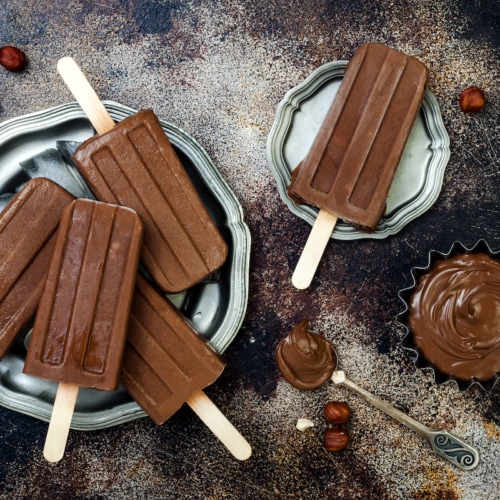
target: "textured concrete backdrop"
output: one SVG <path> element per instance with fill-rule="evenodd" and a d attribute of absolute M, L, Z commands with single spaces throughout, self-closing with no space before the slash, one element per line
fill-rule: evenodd
<path fill-rule="evenodd" d="M 0 68 L 0 121 L 74 100 L 54 68 L 58 57 L 74 55 L 101 97 L 138 109 L 146 107 L 192 134 L 203 146 L 241 202 L 252 237 L 249 308 L 242 329 L 226 353 L 228 368 L 208 393 L 253 445 L 253 456 L 243 464 L 234 460 L 187 407 L 160 428 L 147 418 L 97 432 L 70 432 L 65 458 L 57 465 L 48 465 L 41 455 L 47 424 L 0 407 L 0 494 L 4 498 L 417 498 L 498 499 L 500 450 L 499 390 L 459 392 L 454 386 L 435 386 L 430 375 L 414 369 L 411 356 L 399 346 L 404 332 L 394 319 L 402 307 L 396 292 L 410 283 L 410 267 L 425 264 L 429 249 L 447 250 L 457 238 L 469 246 L 484 237 L 496 250 L 500 247 L 499 174 L 499 41 L 500 9 L 498 0 L 214 0 L 169 1 L 109 0 L 105 2 L 0 0 L 0 45 L 16 45 L 27 53 L 28 67 L 17 75 Z M 358 45 L 377 40 L 421 58 L 431 71 L 430 86 L 439 103 L 451 143 L 451 155 L 438 201 L 428 212 L 389 239 L 330 243 L 312 287 L 306 292 L 295 291 L 289 280 L 311 227 L 285 209 L 266 161 L 266 141 L 282 96 L 328 60 L 349 59 Z M 454 431 L 480 450 L 482 462 L 474 472 L 463 472 L 433 455 L 420 437 L 333 383 L 311 392 L 296 391 L 278 375 L 273 354 L 277 342 L 302 318 L 337 345 L 343 366 L 352 379 L 427 425 Z M 353 409 L 350 446 L 341 454 L 329 454 L 320 447 L 324 424 L 320 410 L 329 399 L 346 400 Z M 488 102 L 480 115 L 464 115 L 457 105 L 459 93 L 472 84 L 483 88 Z M 298 417 L 311 418 L 317 425 L 302 435 L 293 428 Z"/>

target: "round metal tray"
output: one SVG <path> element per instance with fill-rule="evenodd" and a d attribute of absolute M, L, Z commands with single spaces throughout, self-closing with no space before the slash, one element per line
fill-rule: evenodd
<path fill-rule="evenodd" d="M 437 198 L 441 189 L 444 172 L 450 156 L 449 137 L 443 124 L 438 104 L 431 92 L 427 90 L 421 107 L 393 181 L 387 200 L 386 211 L 375 232 L 371 233 L 360 232 L 353 227 L 340 221 L 336 225 L 331 238 L 343 240 L 351 240 L 363 238 L 384 238 L 399 231 L 407 224 L 430 208 Z M 296 87 L 288 91 L 278 107 L 274 123 L 268 138 L 267 149 L 268 164 L 276 180 L 281 198 L 293 213 L 313 225 L 318 213 L 318 209 L 307 205 L 298 205 L 287 194 L 292 172 L 307 153 L 337 92 L 343 77 L 347 61 L 334 61 L 321 66 Z"/>
<path fill-rule="evenodd" d="M 250 233 L 243 219 L 242 207 L 200 144 L 183 130 L 167 122 L 160 120 L 163 128 L 175 149 L 208 210 L 219 228 L 229 248 L 227 260 L 221 269 L 210 278 L 182 293 L 167 296 L 221 354 L 231 343 L 241 326 L 247 307 L 249 279 Z M 16 192 L 30 177 L 21 166 L 31 162 L 49 149 L 56 148 L 57 141 L 83 141 L 95 133 L 78 103 L 68 103 L 46 110 L 6 121 L 0 125 L 0 197 Z M 22 374 L 26 352 L 25 336 L 21 335 L 16 343 L 0 362 L 0 404 L 11 409 L 46 421 L 50 420 L 57 384 Z M 71 427 L 80 430 L 93 430 L 107 427 L 145 416 L 145 412 L 134 402 L 124 388 L 120 387 L 116 392 L 109 392 L 80 388 Z M 36 175 L 43 175 L 66 187 L 73 184 L 78 193 L 78 184 L 85 185 L 72 165 L 63 165 L 64 169 L 48 168 L 43 160 Z M 104 101 L 105 106 L 114 120 L 118 122 L 137 111 L 112 101 Z"/>

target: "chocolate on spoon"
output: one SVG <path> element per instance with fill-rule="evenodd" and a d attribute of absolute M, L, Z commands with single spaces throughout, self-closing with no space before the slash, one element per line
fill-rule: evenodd
<path fill-rule="evenodd" d="M 344 372 L 338 369 L 338 358 L 332 343 L 323 336 L 308 331 L 308 320 L 303 320 L 284 338 L 280 341 L 275 352 L 278 368 L 286 380 L 295 387 L 304 390 L 310 390 L 320 387 L 330 379 L 336 384 L 345 386 L 382 411 L 416 432 L 422 437 L 427 440 L 432 450 L 438 455 L 464 470 L 473 470 L 479 465 L 479 455 L 477 451 L 457 437 L 445 430 L 435 430 L 424 425 L 400 411 L 381 399 L 358 386 L 347 378 Z"/>
<path fill-rule="evenodd" d="M 281 340 L 276 349 L 276 359 L 279 370 L 291 385 L 302 390 L 311 390 L 321 386 L 329 380 L 337 365 L 337 357 L 332 344 L 325 338 L 317 334 L 308 331 L 308 320 L 303 320 L 294 328 L 288 336 Z"/>

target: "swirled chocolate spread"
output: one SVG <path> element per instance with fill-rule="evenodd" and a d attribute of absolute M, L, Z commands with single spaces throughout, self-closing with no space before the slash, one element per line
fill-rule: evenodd
<path fill-rule="evenodd" d="M 304 390 L 310 390 L 321 386 L 330 379 L 336 367 L 337 361 L 335 352 L 330 341 L 319 335 L 308 331 L 308 320 L 303 320 L 291 331 L 289 335 L 282 339 L 278 345 L 275 352 L 278 368 L 286 380 L 294 387 Z"/>
<path fill-rule="evenodd" d="M 437 262 L 430 272 L 421 276 L 418 284 L 410 299 L 408 322 L 412 330 L 415 343 L 419 346 L 424 357 L 443 373 L 450 374 L 461 380 L 475 378 L 481 381 L 490 380 L 500 369 L 500 262 L 483 253 L 459 255 Z"/>

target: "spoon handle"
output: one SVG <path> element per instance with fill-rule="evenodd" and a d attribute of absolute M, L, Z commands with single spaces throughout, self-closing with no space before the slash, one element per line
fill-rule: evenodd
<path fill-rule="evenodd" d="M 445 430 L 434 430 L 415 420 L 388 403 L 357 385 L 346 377 L 343 371 L 338 371 L 333 373 L 332 380 L 335 384 L 344 386 L 356 393 L 368 402 L 406 426 L 418 433 L 422 437 L 428 441 L 431 448 L 436 454 L 449 461 L 460 468 L 466 470 L 471 470 L 477 467 L 479 463 L 479 453 L 473 448 L 454 435 Z"/>

